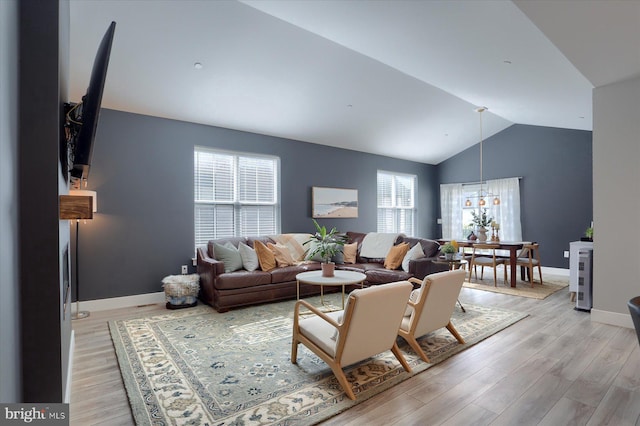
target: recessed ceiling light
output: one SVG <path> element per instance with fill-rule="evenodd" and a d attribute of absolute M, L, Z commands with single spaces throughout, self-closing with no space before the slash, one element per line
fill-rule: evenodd
<path fill-rule="evenodd" d="M 508 60 L 504 60 L 503 63 L 508 64 L 512 64 L 512 61 Z"/>
<path fill-rule="evenodd" d="M 582 116 L 577 117 L 580 119 L 584 119 L 586 117 Z"/>
<path fill-rule="evenodd" d="M 195 62 L 194 64 L 194 68 L 197 69 L 202 69 L 203 67 L 202 63 L 198 62 Z"/>
<path fill-rule="evenodd" d="M 354 106 L 352 104 L 348 104 L 347 106 L 348 108 L 352 108 Z"/>

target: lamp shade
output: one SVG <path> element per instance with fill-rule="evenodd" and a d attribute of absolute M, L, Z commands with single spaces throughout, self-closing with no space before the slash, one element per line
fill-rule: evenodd
<path fill-rule="evenodd" d="M 60 215 L 60 219 L 93 219 L 93 213 L 97 211 L 97 199 L 95 191 L 81 190 L 72 190 L 69 195 L 60 195 L 59 207 Z"/>
<path fill-rule="evenodd" d="M 74 196 L 91 196 L 93 200 L 93 208 L 92 212 L 94 213 L 97 212 L 97 195 L 96 191 L 86 190 L 70 190 L 69 195 Z"/>

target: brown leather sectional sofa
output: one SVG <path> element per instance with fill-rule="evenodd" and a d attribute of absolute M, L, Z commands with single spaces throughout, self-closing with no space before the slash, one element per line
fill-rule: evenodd
<path fill-rule="evenodd" d="M 239 270 L 225 273 L 224 263 L 215 258 L 214 243 L 222 244 L 229 242 L 237 248 L 240 241 L 253 248 L 255 240 L 259 240 L 264 243 L 276 243 L 273 239 L 267 236 L 243 237 L 215 240 L 197 249 L 197 272 L 200 276 L 200 299 L 220 312 L 224 312 L 232 308 L 294 298 L 296 297 L 296 275 L 301 272 L 319 270 L 321 265 L 317 262 L 309 262 L 293 266 L 277 267 L 268 271 L 257 270 L 253 271 Z M 348 243 L 358 242 L 358 252 L 355 263 L 347 264 L 336 264 L 336 269 L 357 271 L 366 274 L 365 286 L 387 283 L 415 277 L 422 279 L 429 274 L 447 270 L 449 265 L 433 262 L 438 255 L 439 245 L 435 240 L 398 236 L 394 245 L 407 242 L 411 248 L 417 243 L 421 244 L 425 257 L 409 261 L 408 272 L 401 269 L 391 270 L 383 268 L 384 258 L 364 258 L 360 256 L 360 249 L 366 233 L 347 232 Z M 319 294 L 319 286 L 300 284 L 300 297 Z"/>

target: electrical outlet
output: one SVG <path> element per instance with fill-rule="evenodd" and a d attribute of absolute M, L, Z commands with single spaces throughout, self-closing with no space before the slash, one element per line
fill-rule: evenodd
<path fill-rule="evenodd" d="M 564 254 L 564 258 L 568 258 L 570 257 L 569 252 L 570 251 L 565 250 L 563 256 Z"/>
<path fill-rule="evenodd" d="M 197 258 L 193 258 L 191 259 L 192 261 L 192 266 L 196 267 L 197 265 Z"/>
<path fill-rule="evenodd" d="M 188 266 L 186 265 L 182 265 L 181 267 L 181 271 L 183 275 L 186 275 L 188 272 Z"/>
<path fill-rule="evenodd" d="M 442 220 L 441 218 L 437 218 L 437 224 L 441 225 L 442 224 Z"/>

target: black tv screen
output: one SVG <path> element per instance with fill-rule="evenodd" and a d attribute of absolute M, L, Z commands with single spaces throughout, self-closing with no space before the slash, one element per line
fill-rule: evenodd
<path fill-rule="evenodd" d="M 99 46 L 94 62 L 87 91 L 82 98 L 82 102 L 74 107 L 68 115 L 68 120 L 80 128 L 71 137 L 71 153 L 70 174 L 72 186 L 79 186 L 80 182 L 87 179 L 91 163 L 94 139 L 96 132 L 104 87 L 113 39 L 115 30 L 116 22 L 111 22 Z"/>

